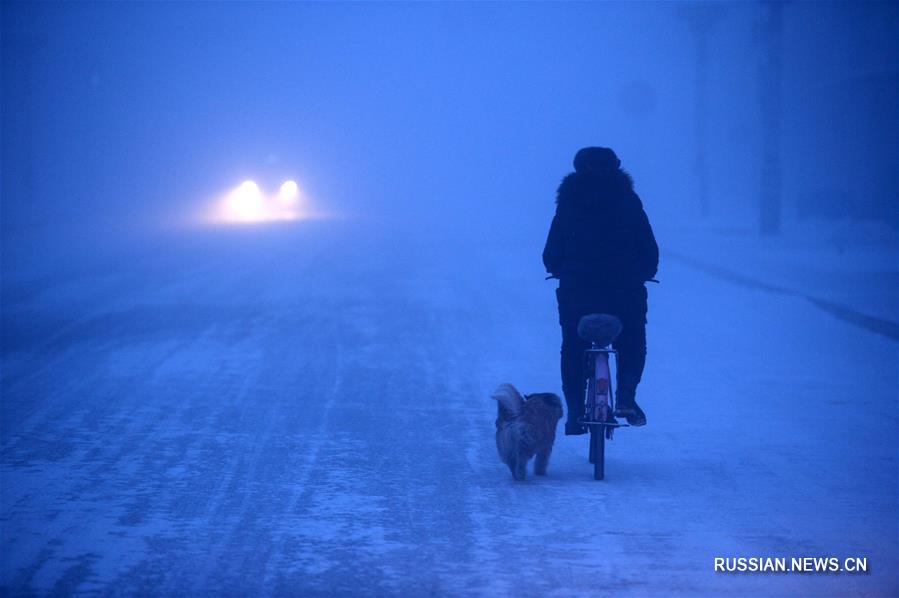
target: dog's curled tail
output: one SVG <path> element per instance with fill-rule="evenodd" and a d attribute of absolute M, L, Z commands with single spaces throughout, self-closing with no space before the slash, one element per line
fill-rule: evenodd
<path fill-rule="evenodd" d="M 498 386 L 491 396 L 491 398 L 497 401 L 501 407 L 507 412 L 509 416 L 514 417 L 520 414 L 524 406 L 524 402 L 521 395 L 513 385 L 505 383 Z"/>

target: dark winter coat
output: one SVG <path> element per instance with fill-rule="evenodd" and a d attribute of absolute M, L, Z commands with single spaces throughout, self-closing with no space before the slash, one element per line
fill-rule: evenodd
<path fill-rule="evenodd" d="M 640 199 L 634 190 L 631 177 L 620 168 L 602 172 L 574 172 L 565 177 L 558 189 L 556 210 L 543 254 L 544 265 L 549 273 L 559 278 L 561 287 L 589 287 L 626 290 L 642 286 L 645 281 L 654 278 L 657 271 L 659 255 L 657 243 Z"/>

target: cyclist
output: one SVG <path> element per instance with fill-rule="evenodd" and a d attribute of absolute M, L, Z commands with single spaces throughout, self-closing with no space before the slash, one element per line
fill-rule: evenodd
<path fill-rule="evenodd" d="M 587 147 L 578 151 L 574 159 L 574 171 L 565 177 L 557 190 L 556 209 L 543 254 L 543 262 L 550 275 L 559 279 L 557 294 L 560 324 L 562 329 L 561 364 L 562 387 L 569 411 L 564 433 L 568 435 L 584 434 L 587 429 L 577 421 L 583 416 L 585 387 L 584 352 L 589 345 L 577 336 L 577 323 L 582 316 L 591 313 L 610 313 L 621 319 L 624 328 L 613 345 L 618 353 L 617 392 L 619 412 L 632 426 L 646 425 L 646 416 L 635 400 L 636 389 L 641 379 L 646 357 L 646 333 L 647 293 L 644 283 L 656 275 L 658 264 L 658 246 L 640 198 L 635 193 L 631 176 L 620 167 L 620 161 L 612 149 L 599 147 Z"/>

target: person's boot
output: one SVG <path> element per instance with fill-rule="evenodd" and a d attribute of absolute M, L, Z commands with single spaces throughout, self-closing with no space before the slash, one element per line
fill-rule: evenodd
<path fill-rule="evenodd" d="M 616 407 L 615 416 L 624 417 L 630 426 L 642 426 L 646 424 L 646 416 L 635 400 L 635 390 L 631 390 L 627 384 L 622 390 L 619 386 L 618 401 Z"/>
<path fill-rule="evenodd" d="M 567 412 L 568 416 L 565 425 L 565 435 L 567 436 L 587 434 L 587 428 L 581 422 L 584 414 L 583 409 L 584 409 L 583 405 L 579 403 L 574 407 L 569 402 Z"/>
<path fill-rule="evenodd" d="M 646 425 L 646 415 L 635 401 L 632 404 L 632 409 L 631 413 L 625 416 L 627 421 L 631 426 L 635 426 L 637 427 Z"/>
<path fill-rule="evenodd" d="M 565 424 L 565 435 L 567 436 L 582 435 L 587 433 L 587 428 L 580 421 L 568 419 Z"/>
<path fill-rule="evenodd" d="M 615 414 L 616 416 L 625 417 L 629 425 L 637 427 L 646 425 L 646 415 L 633 398 L 628 401 L 619 401 Z"/>

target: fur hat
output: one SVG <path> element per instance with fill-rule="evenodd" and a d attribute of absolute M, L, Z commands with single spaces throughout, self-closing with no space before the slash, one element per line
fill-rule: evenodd
<path fill-rule="evenodd" d="M 614 151 L 610 148 L 598 147 L 587 147 L 579 150 L 576 154 L 574 160 L 574 167 L 576 172 L 592 172 L 596 173 L 610 171 L 618 169 L 620 165 L 620 161 Z"/>

